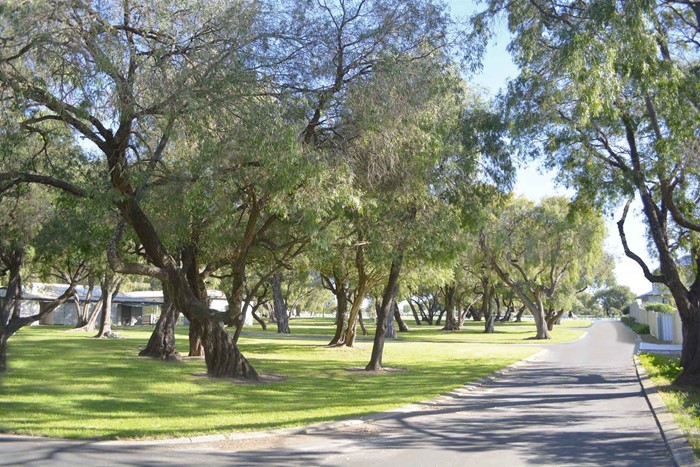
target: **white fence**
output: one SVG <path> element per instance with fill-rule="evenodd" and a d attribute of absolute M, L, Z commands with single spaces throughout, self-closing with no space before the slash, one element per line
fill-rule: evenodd
<path fill-rule="evenodd" d="M 682 344 L 683 340 L 682 335 L 682 324 L 678 313 L 668 314 L 655 312 L 646 310 L 635 302 L 630 305 L 630 316 L 634 317 L 638 323 L 649 325 L 650 330 L 650 334 L 660 340 L 672 342 L 675 344 Z"/>

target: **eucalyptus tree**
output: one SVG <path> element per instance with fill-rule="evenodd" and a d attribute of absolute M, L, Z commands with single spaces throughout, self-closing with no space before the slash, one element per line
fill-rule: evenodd
<path fill-rule="evenodd" d="M 678 307 L 684 330 L 684 343 L 681 361 L 683 369 L 676 383 L 700 386 L 700 289 L 698 235 L 700 228 L 698 205 L 698 142 L 697 123 L 700 110 L 700 78 L 696 70 L 700 62 L 700 8 L 697 3 L 678 0 L 664 1 L 627 1 L 615 2 L 577 1 L 505 2 L 499 0 L 489 2 L 489 11 L 478 21 L 504 13 L 514 34 L 510 49 L 522 71 L 511 87 L 511 115 L 514 119 L 514 141 L 525 151 L 542 149 L 550 166 L 560 168 L 561 177 L 578 190 L 578 198 L 587 203 L 615 207 L 627 200 L 618 225 L 620 239 L 627 256 L 637 262 L 648 281 L 667 285 Z M 634 197 L 640 199 L 652 249 L 660 264 L 658 273 L 628 246 L 624 228 L 629 206 Z M 679 269 L 679 258 L 689 255 L 697 273 L 685 284 Z"/>
<path fill-rule="evenodd" d="M 517 296 L 527 307 L 533 316 L 537 327 L 536 339 L 549 339 L 547 305 L 562 301 L 561 290 L 572 283 L 576 284 L 585 265 L 601 257 L 605 228 L 602 217 L 596 210 L 572 210 L 568 200 L 560 197 L 543 198 L 538 205 L 521 198 L 515 199 L 501 210 L 498 222 L 482 233 L 480 242 L 489 263 L 498 276 Z"/>
<path fill-rule="evenodd" d="M 37 3 L 11 3 L 3 6 L 2 25 L 4 39 L 0 47 L 0 84 L 11 105 L 18 107 L 26 118 L 22 123 L 37 128 L 60 121 L 85 141 L 85 148 L 100 165 L 102 180 L 108 181 L 109 190 L 98 196 L 107 196 L 142 244 L 148 263 L 123 263 L 115 253 L 110 256 L 112 268 L 122 273 L 145 275 L 161 279 L 177 308 L 201 328 L 209 375 L 256 377 L 256 372 L 242 355 L 220 323 L 219 313 L 209 309 L 188 287 L 186 276 L 173 253 L 164 242 L 142 201 L 147 195 L 146 185 L 154 171 L 163 169 L 168 142 L 173 135 L 177 120 L 190 109 L 205 104 L 214 96 L 241 94 L 248 81 L 255 81 L 258 77 L 243 65 L 262 38 L 253 26 L 260 9 L 253 3 L 194 3 L 173 9 L 169 2 L 109 2 L 98 5 L 49 1 Z M 74 177 L 52 174 L 14 171 L 1 174 L 6 186 L 26 182 L 44 183 L 77 195 L 89 195 Z M 119 228 L 110 244 L 112 253 L 117 252 L 121 232 Z"/>

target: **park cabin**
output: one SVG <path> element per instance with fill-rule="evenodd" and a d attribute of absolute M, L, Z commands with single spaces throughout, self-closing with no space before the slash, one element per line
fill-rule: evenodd
<path fill-rule="evenodd" d="M 163 304 L 163 291 L 136 291 L 117 294 L 112 303 L 111 316 L 112 323 L 117 326 L 149 325 L 155 323 L 160 315 Z M 39 313 L 42 308 L 48 305 L 65 291 L 68 286 L 64 284 L 53 284 L 33 283 L 25 286 L 22 292 L 22 299 L 20 303 L 20 316 L 28 316 Z M 50 325 L 65 325 L 74 326 L 77 322 L 77 316 L 75 300 L 71 299 L 55 310 L 42 318 L 40 322 L 33 324 Z M 225 295 L 217 290 L 209 290 L 210 308 L 226 312 L 228 305 Z M 94 286 L 90 301 L 93 306 L 101 300 L 102 296 L 100 286 Z M 84 286 L 77 286 L 76 291 L 81 304 L 87 299 L 88 288 Z M 6 288 L 0 288 L 0 302 L 4 299 Z M 247 313 L 246 324 L 252 324 L 252 317 Z M 181 323 L 187 323 L 181 319 Z"/>

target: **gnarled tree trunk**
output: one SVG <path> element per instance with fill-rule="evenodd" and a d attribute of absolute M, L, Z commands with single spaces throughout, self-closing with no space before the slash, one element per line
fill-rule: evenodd
<path fill-rule="evenodd" d="M 164 302 L 161 314 L 157 322 L 153 332 L 146 347 L 140 351 L 139 356 L 148 357 L 161 360 L 176 361 L 181 360 L 180 356 L 175 347 L 175 326 L 179 313 L 173 304 L 170 293 L 164 286 Z"/>

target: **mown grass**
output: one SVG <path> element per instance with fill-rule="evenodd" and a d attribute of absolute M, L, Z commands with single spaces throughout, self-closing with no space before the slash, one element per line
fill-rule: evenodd
<path fill-rule="evenodd" d="M 318 337 L 332 334 L 332 327 L 325 321 L 304 320 L 308 335 L 302 333 L 302 320 L 294 320 L 292 336 L 264 335 L 243 335 L 240 348 L 259 371 L 284 376 L 284 381 L 261 384 L 241 384 L 226 380 L 215 380 L 200 376 L 206 371 L 202 359 L 170 364 L 137 357 L 138 351 L 148 340 L 152 328 L 118 329 L 123 339 L 95 340 L 81 333 L 67 332 L 65 328 L 34 327 L 23 329 L 9 341 L 9 372 L 0 378 L 0 432 L 75 438 L 160 438 L 239 431 L 249 431 L 295 426 L 371 413 L 434 397 L 475 380 L 538 351 L 537 346 L 512 346 L 481 343 L 480 336 L 466 332 L 453 334 L 463 339 L 448 342 L 436 337 L 397 339 L 386 344 L 384 363 L 406 371 L 369 374 L 347 371 L 348 367 L 363 367 L 369 359 L 372 343 L 360 340 L 355 348 L 326 348 Z M 178 328 L 178 349 L 187 352 L 186 328 Z"/>
<path fill-rule="evenodd" d="M 405 320 L 411 331 L 407 333 L 397 333 L 397 341 L 428 342 L 459 342 L 501 344 L 526 344 L 530 343 L 545 344 L 569 342 L 576 339 L 582 335 L 581 330 L 590 326 L 591 322 L 587 320 L 563 320 L 561 325 L 557 325 L 552 332 L 552 339 L 544 341 L 537 341 L 533 339 L 536 333 L 534 323 L 530 321 L 518 322 L 495 323 L 495 334 L 484 334 L 484 321 L 465 321 L 461 330 L 445 332 L 441 330 L 442 326 L 423 324 L 419 326 L 413 321 Z M 327 337 L 329 341 L 336 329 L 331 318 L 301 318 L 290 320 L 290 326 L 293 336 L 308 336 Z M 269 325 L 265 332 L 255 322 L 253 325 L 245 328 L 244 335 L 255 336 L 263 336 L 276 334 L 276 325 Z M 362 336 L 358 326 L 358 340 L 371 341 L 373 337 L 375 323 L 367 320 L 366 325 L 368 336 Z"/>
<path fill-rule="evenodd" d="M 639 358 L 652 381 L 656 385 L 663 400 L 679 427 L 684 433 L 694 451 L 696 458 L 700 458 L 700 391 L 693 388 L 678 388 L 671 386 L 672 381 L 677 377 L 681 370 L 679 359 L 650 354 L 641 354 Z"/>

